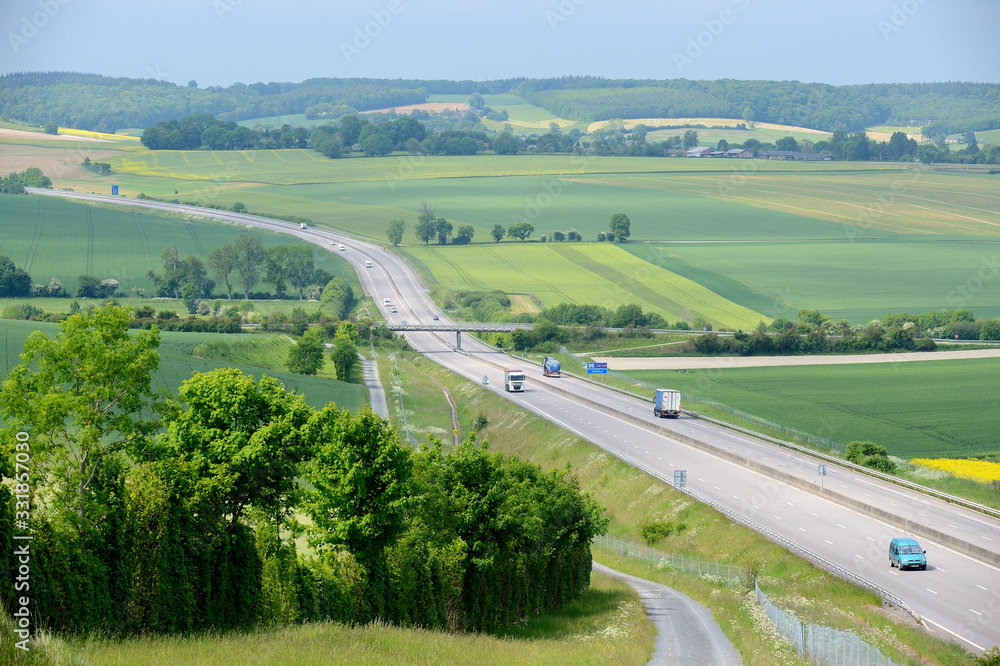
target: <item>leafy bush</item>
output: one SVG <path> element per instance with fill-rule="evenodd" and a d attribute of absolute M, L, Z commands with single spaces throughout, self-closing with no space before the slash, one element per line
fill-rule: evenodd
<path fill-rule="evenodd" d="M 639 525 L 640 536 L 645 540 L 648 545 L 653 545 L 660 540 L 669 536 L 675 532 L 675 528 L 670 521 L 655 519 L 656 520 L 646 521 Z"/>
<path fill-rule="evenodd" d="M 896 470 L 896 465 L 889 458 L 885 447 L 869 441 L 855 441 L 849 443 L 845 457 L 848 461 L 886 473 L 893 474 Z"/>

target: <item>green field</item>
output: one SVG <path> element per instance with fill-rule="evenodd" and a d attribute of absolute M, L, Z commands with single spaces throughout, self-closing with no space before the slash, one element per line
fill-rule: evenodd
<path fill-rule="evenodd" d="M 79 275 L 86 274 L 119 280 L 122 294 L 130 295 L 133 286 L 151 292 L 153 284 L 146 276 L 147 271 L 163 272 L 160 256 L 166 246 L 176 246 L 183 257 L 193 253 L 205 263 L 210 250 L 230 242 L 250 228 L 241 225 L 145 214 L 136 209 L 118 210 L 42 196 L 22 196 L 0 195 L 0 252 L 29 272 L 36 283 L 48 284 L 49 277 L 57 277 L 69 293 L 75 292 Z M 335 275 L 348 276 L 356 282 L 354 271 L 337 255 L 328 251 L 314 251 L 317 266 Z M 292 243 L 294 239 L 271 232 L 254 229 L 266 247 Z M 231 278 L 234 289 L 238 281 Z M 256 289 L 267 288 L 259 284 Z"/>
<path fill-rule="evenodd" d="M 725 359 L 719 359 L 720 368 L 690 371 L 630 371 L 625 374 L 653 385 L 666 386 L 701 397 L 710 398 L 740 410 L 844 444 L 854 440 L 869 440 L 885 446 L 891 455 L 907 459 L 914 457 L 943 457 L 960 458 L 990 454 L 1000 455 L 1000 441 L 993 416 L 1000 411 L 1000 396 L 992 388 L 1000 368 L 1000 359 L 973 359 L 891 363 L 761 368 L 724 368 Z"/>
<path fill-rule="evenodd" d="M 363 385 L 346 383 L 320 377 L 311 377 L 278 370 L 271 370 L 245 363 L 198 358 L 193 354 L 197 345 L 247 340 L 257 335 L 230 335 L 206 333 L 161 332 L 160 369 L 154 377 L 154 388 L 165 390 L 175 394 L 180 384 L 195 372 L 203 372 L 222 367 L 235 367 L 259 380 L 262 373 L 274 377 L 283 383 L 287 389 L 302 393 L 312 407 L 319 409 L 332 401 L 340 407 L 355 411 L 368 404 L 368 391 Z M 12 367 L 18 364 L 27 337 L 36 330 L 41 330 L 50 338 L 58 334 L 57 324 L 0 319 L 0 377 L 6 377 Z"/>
<path fill-rule="evenodd" d="M 627 244 L 623 247 L 637 256 L 698 282 L 734 302 L 772 317 L 783 316 L 795 322 L 799 309 L 816 309 L 836 320 L 846 319 L 853 324 L 863 324 L 892 312 L 918 314 L 932 310 L 970 308 L 977 317 L 1000 317 L 995 287 L 982 288 L 979 275 L 984 266 L 996 266 L 996 244 L 977 241 L 932 242 L 928 239 L 908 237 L 890 240 L 777 243 Z"/>
<path fill-rule="evenodd" d="M 730 302 L 696 283 L 641 261 L 613 244 L 582 243 L 578 244 L 535 244 L 506 243 L 498 245 L 449 247 L 413 247 L 408 250 L 429 268 L 439 283 L 452 290 L 482 290 L 501 289 L 510 293 L 533 294 L 547 307 L 563 302 L 597 305 L 613 309 L 624 303 L 638 303 L 646 310 L 657 312 L 672 322 L 680 319 L 685 308 L 689 309 L 691 318 L 702 316 L 715 325 L 751 329 L 763 318 L 760 314 Z"/>

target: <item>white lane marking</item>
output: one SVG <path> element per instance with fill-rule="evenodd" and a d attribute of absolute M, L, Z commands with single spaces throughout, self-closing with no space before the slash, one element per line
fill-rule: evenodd
<path fill-rule="evenodd" d="M 936 595 L 938 594 L 937 592 L 929 588 L 924 588 L 928 591 Z"/>
<path fill-rule="evenodd" d="M 941 629 L 981 651 L 985 651 L 985 648 L 977 644 L 955 632 L 930 619 L 925 615 L 921 613 L 923 621 L 930 622 Z"/>
<path fill-rule="evenodd" d="M 973 609 L 969 608 L 968 610 L 969 610 L 977 615 L 982 616 L 982 613 L 979 612 Z"/>
<path fill-rule="evenodd" d="M 942 572 L 946 572 L 945 570 L 939 567 L 935 567 L 935 569 Z"/>
<path fill-rule="evenodd" d="M 842 524 L 837 524 L 837 526 L 843 529 L 846 529 L 845 526 L 841 525 Z"/>
<path fill-rule="evenodd" d="M 796 528 L 803 532 L 807 532 L 806 531 L 804 528 L 800 527 Z"/>
<path fill-rule="evenodd" d="M 815 513 L 811 512 L 810 513 L 811 515 L 815 517 L 819 517 L 819 515 Z"/>
<path fill-rule="evenodd" d="M 978 584 L 976 584 L 976 586 L 985 591 L 989 591 L 988 588 L 982 586 Z"/>
<path fill-rule="evenodd" d="M 869 536 L 866 536 L 866 538 L 870 541 L 875 541 L 875 539 Z"/>
<path fill-rule="evenodd" d="M 834 543 L 833 542 L 828 540 L 823 540 L 830 545 L 834 545 Z"/>
<path fill-rule="evenodd" d="M 862 556 L 857 554 L 855 554 L 855 558 L 856 557 L 860 559 L 864 560 L 866 559 Z"/>

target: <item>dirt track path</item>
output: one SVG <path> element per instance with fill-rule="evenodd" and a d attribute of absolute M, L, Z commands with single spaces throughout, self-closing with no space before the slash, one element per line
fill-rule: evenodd
<path fill-rule="evenodd" d="M 976 358 L 1000 358 L 1000 349 L 982 349 L 941 352 L 913 352 L 855 355 L 779 356 L 751 357 L 659 357 L 633 358 L 593 357 L 593 362 L 607 362 L 609 370 L 660 370 L 664 369 L 679 370 L 761 367 L 874 363 L 889 363 L 919 361 L 954 360 Z"/>

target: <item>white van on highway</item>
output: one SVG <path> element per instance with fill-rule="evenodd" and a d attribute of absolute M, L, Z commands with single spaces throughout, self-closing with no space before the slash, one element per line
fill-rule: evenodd
<path fill-rule="evenodd" d="M 372 268 L 372 263 L 370 260 L 366 260 L 365 265 L 366 268 Z"/>
<path fill-rule="evenodd" d="M 391 304 L 390 299 L 388 298 L 384 298 L 383 301 L 383 303 L 385 307 L 389 307 Z"/>

